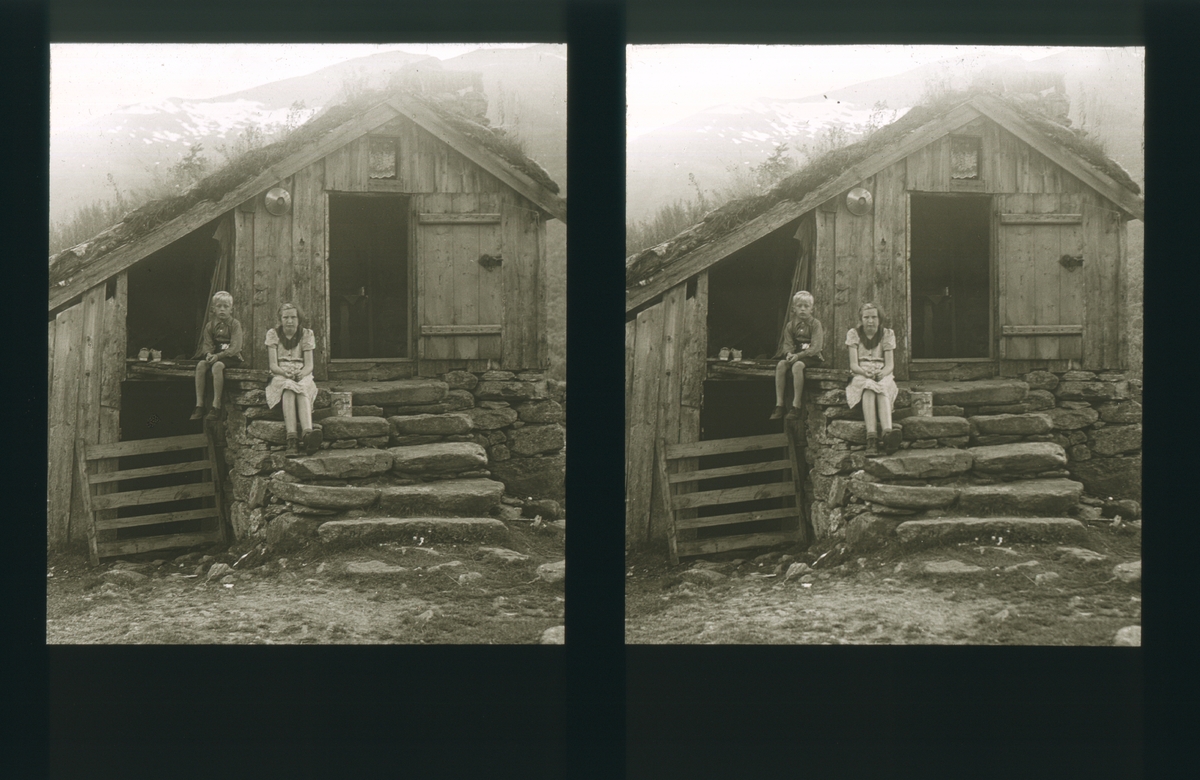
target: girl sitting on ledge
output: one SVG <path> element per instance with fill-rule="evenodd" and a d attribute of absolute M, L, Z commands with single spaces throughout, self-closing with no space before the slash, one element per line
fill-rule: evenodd
<path fill-rule="evenodd" d="M 287 455 L 299 454 L 297 420 L 303 432 L 303 440 L 306 452 L 311 455 L 320 445 L 321 433 L 313 428 L 312 409 L 318 391 L 312 377 L 314 362 L 315 339 L 312 329 L 301 328 L 300 313 L 295 304 L 285 303 L 279 307 L 280 324 L 268 331 L 265 340 L 269 357 L 269 369 L 273 376 L 266 389 L 268 407 L 272 408 L 282 400 L 287 440 Z"/>
<path fill-rule="evenodd" d="M 885 449 L 888 454 L 895 452 L 900 442 L 900 430 L 892 427 L 892 406 L 898 393 L 898 388 L 893 378 L 895 341 L 895 334 L 891 329 L 883 327 L 883 313 L 876 303 L 864 303 L 860 308 L 860 325 L 848 331 L 846 341 L 849 352 L 849 363 L 853 376 L 846 390 L 847 401 L 851 409 L 862 401 L 867 434 L 867 454 L 879 454 L 879 429 L 883 431 L 882 436 Z"/>

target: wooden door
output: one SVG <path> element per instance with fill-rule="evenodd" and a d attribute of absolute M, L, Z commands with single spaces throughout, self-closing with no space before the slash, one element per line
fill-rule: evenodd
<path fill-rule="evenodd" d="M 996 196 L 1000 335 L 1000 358 L 1010 360 L 1082 360 L 1083 354 L 1086 273 L 1079 261 L 1085 262 L 1083 220 L 1080 196 L 1069 194 L 1011 194 Z"/>
<path fill-rule="evenodd" d="M 512 370 L 545 368 L 547 355 L 545 344 L 546 312 L 543 258 L 544 254 L 544 228 L 540 212 L 506 203 L 502 206 L 503 310 L 503 367 Z"/>
<path fill-rule="evenodd" d="M 483 195 L 465 194 L 426 195 L 416 198 L 416 255 L 418 282 L 419 357 L 424 360 L 466 360 L 499 359 L 503 353 L 502 334 L 505 311 L 503 257 L 501 241 L 501 214 Z"/>

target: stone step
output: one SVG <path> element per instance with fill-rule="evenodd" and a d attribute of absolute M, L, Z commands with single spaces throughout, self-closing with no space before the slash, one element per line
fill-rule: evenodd
<path fill-rule="evenodd" d="M 880 479 L 925 479 L 955 476 L 970 471 L 975 462 L 970 450 L 949 448 L 902 450 L 890 456 L 867 456 L 860 452 L 853 453 L 852 460 L 854 467 L 863 469 L 869 474 Z"/>
<path fill-rule="evenodd" d="M 1030 388 L 1026 382 L 1013 379 L 983 379 L 972 381 L 937 381 L 919 380 L 897 383 L 900 388 L 911 391 L 932 392 L 934 405 L 980 406 L 1011 403 L 1023 401 Z"/>
<path fill-rule="evenodd" d="M 341 450 L 325 450 L 310 456 L 286 456 L 281 453 L 273 453 L 272 460 L 274 467 L 303 480 L 367 478 L 382 475 L 390 471 L 408 474 L 440 474 L 486 470 L 488 464 L 486 450 L 474 442 L 437 442 L 426 444 L 391 447 L 387 449 L 361 448 Z"/>
<path fill-rule="evenodd" d="M 1058 516 L 1065 514 L 1077 504 L 1082 493 L 1083 485 L 1068 479 L 1035 479 L 992 485 L 909 486 L 875 483 L 854 479 L 847 484 L 851 493 L 866 502 L 898 509 L 939 509 L 976 516 L 1011 515 Z"/>
<path fill-rule="evenodd" d="M 896 526 L 895 532 L 902 544 L 911 548 L 935 546 L 979 539 L 983 543 L 990 542 L 991 537 L 1003 538 L 1004 543 L 1015 542 L 1029 543 L 1052 542 L 1069 542 L 1081 544 L 1086 542 L 1086 529 L 1082 523 L 1072 518 L 1060 517 L 949 517 L 945 518 L 914 520 L 903 522 Z"/>
<path fill-rule="evenodd" d="M 489 468 L 486 450 L 481 445 L 471 442 L 438 442 L 436 443 L 393 447 L 386 450 L 393 462 L 391 467 L 395 472 L 406 473 L 427 474 L 471 471 Z"/>
<path fill-rule="evenodd" d="M 986 474 L 1009 474 L 1032 473 L 1062 469 L 1066 468 L 1067 462 L 1066 452 L 1060 445 L 1050 442 L 1020 442 L 1016 443 L 971 447 L 966 450 L 974 459 L 974 471 Z"/>
<path fill-rule="evenodd" d="M 502 544 L 509 542 L 509 530 L 500 520 L 487 517 L 387 517 L 354 518 L 329 521 L 320 525 L 316 532 L 323 543 L 333 545 L 371 543 L 390 541 L 403 541 L 415 544 L 414 537 L 424 544 L 469 543 Z"/>
<path fill-rule="evenodd" d="M 1083 491 L 1083 484 L 1067 479 L 1030 479 L 1001 484 L 966 486 L 960 488 L 956 510 L 966 515 L 987 516 L 1021 515 L 1051 517 L 1064 515 L 1078 503 Z"/>
<path fill-rule="evenodd" d="M 972 471 L 982 475 L 993 476 L 1031 474 L 1067 469 L 1067 454 L 1060 445 L 1050 442 L 1018 442 L 1014 443 L 956 449 L 951 447 L 900 450 L 892 455 L 870 456 L 861 451 L 851 453 L 849 460 L 854 468 L 862 469 L 879 480 L 940 478 L 955 476 Z M 922 418 L 929 421 L 940 418 Z"/>
<path fill-rule="evenodd" d="M 910 416 L 897 421 L 898 425 L 902 428 L 904 440 L 911 441 L 923 439 L 937 439 L 969 436 L 971 427 L 967 419 L 960 416 L 940 415 L 938 416 Z"/>
<path fill-rule="evenodd" d="M 406 379 L 376 382 L 357 381 L 353 382 L 341 382 L 330 385 L 331 392 L 348 392 L 352 394 L 354 405 L 401 406 L 435 404 L 444 400 L 449 392 L 449 386 L 444 382 L 438 380 L 418 379 Z"/>
<path fill-rule="evenodd" d="M 372 487 L 312 485 L 271 480 L 270 491 L 282 500 L 317 509 L 364 509 L 377 507 L 389 513 L 404 516 L 480 516 L 489 514 L 499 503 L 504 490 L 503 483 L 487 479 L 451 479 L 442 481 L 410 485 Z"/>

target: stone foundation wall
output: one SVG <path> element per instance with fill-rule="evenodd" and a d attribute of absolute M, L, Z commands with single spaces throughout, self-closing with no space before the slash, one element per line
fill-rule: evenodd
<path fill-rule="evenodd" d="M 399 486 L 456 479 L 489 478 L 503 483 L 505 494 L 530 503 L 545 500 L 564 503 L 565 447 L 565 384 L 548 378 L 541 372 L 453 371 L 439 377 L 392 382 L 344 381 L 321 383 L 314 406 L 314 425 L 322 429 L 321 451 L 362 451 L 362 457 L 338 457 L 336 474 L 311 473 L 285 460 L 286 432 L 279 405 L 269 410 L 262 387 L 231 388 L 224 423 L 227 507 L 237 538 L 266 537 L 271 520 L 286 513 L 288 517 L 332 515 L 334 511 L 306 507 L 283 501 L 270 490 L 273 481 L 335 487 Z M 353 416 L 333 416 L 330 391 L 353 393 Z M 442 451 L 440 465 L 430 466 L 433 449 Z M 459 447 L 427 447 L 458 443 Z"/>
<path fill-rule="evenodd" d="M 976 464 L 972 484 L 1019 479 L 1063 477 L 1083 483 L 1085 496 L 1096 499 L 1130 499 L 1141 502 L 1141 380 L 1121 372 L 1098 373 L 1077 370 L 1064 372 L 1033 371 L 1015 380 L 984 379 L 941 384 L 946 393 L 934 392 L 933 417 L 917 418 L 912 411 L 911 390 L 935 389 L 924 382 L 902 382 L 892 415 L 905 434 L 900 450 L 959 449 L 1019 443 L 1049 442 L 1062 448 L 1066 464 L 1048 461 L 1039 467 L 1031 460 L 1031 469 L 988 475 Z M 868 510 L 868 505 L 849 490 L 850 477 L 862 469 L 866 438 L 861 408 L 848 409 L 844 390 L 850 376 L 848 371 L 811 371 L 806 387 L 805 433 L 810 470 L 808 486 L 814 532 L 818 539 L 838 533 L 852 518 Z M 895 484 L 932 485 L 965 481 L 949 477 L 914 480 L 895 479 Z"/>

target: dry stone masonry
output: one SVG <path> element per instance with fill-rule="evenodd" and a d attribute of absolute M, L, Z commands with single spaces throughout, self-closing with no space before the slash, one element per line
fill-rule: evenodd
<path fill-rule="evenodd" d="M 828 369 L 809 370 L 805 430 L 813 529 L 817 538 L 839 537 L 862 550 L 897 539 L 908 545 L 936 544 L 993 536 L 1011 540 L 1082 540 L 1084 528 L 1079 519 L 1095 504 L 1123 512 L 1130 521 L 1140 515 L 1141 469 L 1141 383 L 1118 372 L 1034 371 L 1020 377 L 953 381 L 902 381 L 893 416 L 903 433 L 900 449 L 892 455 L 867 456 L 861 410 L 847 408 L 844 391 L 850 372 Z M 912 392 L 932 392 L 932 416 L 916 416 L 912 403 Z"/>
<path fill-rule="evenodd" d="M 223 426 L 227 475 L 226 498 L 236 539 L 261 539 L 279 548 L 311 540 L 329 544 L 363 543 L 391 539 L 502 544 L 508 536 L 501 507 L 553 508 L 555 518 L 563 513 L 565 458 L 565 386 L 536 373 L 453 371 L 436 378 L 321 383 L 314 407 L 314 424 L 322 430 L 322 448 L 312 455 L 285 457 L 286 433 L 279 407 L 268 409 L 262 388 L 233 390 Z M 336 417 L 331 406 L 331 391 L 352 394 L 352 415 Z"/>

